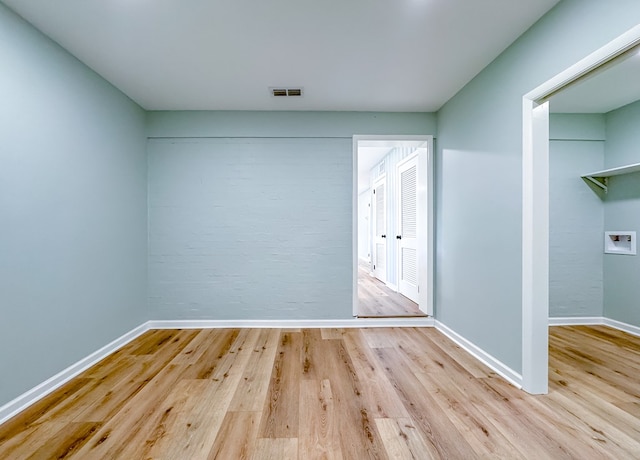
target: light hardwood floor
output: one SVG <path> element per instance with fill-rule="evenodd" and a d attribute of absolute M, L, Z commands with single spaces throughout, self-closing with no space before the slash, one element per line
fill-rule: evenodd
<path fill-rule="evenodd" d="M 369 274 L 369 265 L 361 260 L 359 260 L 358 271 L 358 317 L 425 317 L 427 315 L 420 311 L 417 304 L 406 297 L 390 289 L 383 283 Z"/>
<path fill-rule="evenodd" d="M 344 329 L 157 330 L 148 332 L 0 427 L 0 459 L 207 459 L 367 459 L 495 459 L 623 459 L 640 458 L 640 339 L 605 327 L 553 327 L 550 342 L 550 394 L 534 397 L 514 388 L 432 328 Z"/>

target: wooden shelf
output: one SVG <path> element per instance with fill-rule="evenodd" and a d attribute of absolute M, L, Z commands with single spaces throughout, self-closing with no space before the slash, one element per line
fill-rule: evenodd
<path fill-rule="evenodd" d="M 606 193 L 608 192 L 608 177 L 639 172 L 640 172 L 640 163 L 632 164 L 589 173 L 581 176 L 582 178 L 587 180 L 599 187 Z"/>

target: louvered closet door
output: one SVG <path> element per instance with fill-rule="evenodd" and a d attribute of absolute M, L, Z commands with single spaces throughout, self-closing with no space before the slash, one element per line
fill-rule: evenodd
<path fill-rule="evenodd" d="M 400 293 L 417 303 L 418 303 L 418 262 L 417 239 L 417 197 L 418 159 L 417 155 L 398 165 L 399 199 L 398 205 L 399 211 L 398 233 L 396 237 L 398 244 L 398 288 Z"/>
<path fill-rule="evenodd" d="M 374 212 L 373 220 L 374 224 L 373 253 L 373 272 L 374 276 L 384 282 L 386 282 L 386 252 L 387 248 L 386 221 L 386 179 L 382 178 L 374 183 L 372 200 Z"/>

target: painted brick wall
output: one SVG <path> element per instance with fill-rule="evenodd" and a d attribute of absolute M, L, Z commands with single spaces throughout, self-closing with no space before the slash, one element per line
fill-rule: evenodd
<path fill-rule="evenodd" d="M 607 317 L 640 327 L 640 286 L 638 282 L 640 270 L 640 256 L 605 254 L 604 259 L 604 312 Z M 606 119 L 607 142 L 606 147 L 606 167 L 617 167 L 640 162 L 640 100 L 607 114 Z M 610 177 L 608 194 L 605 199 L 605 230 L 632 230 L 640 237 L 640 173 Z"/>
<path fill-rule="evenodd" d="M 282 139 L 151 139 L 148 146 L 149 188 L 149 301 L 151 318 L 158 319 L 288 319 L 345 318 L 351 316 L 352 276 L 352 139 Z"/>
<path fill-rule="evenodd" d="M 602 235 L 604 224 L 604 209 L 600 197 L 580 178 L 582 174 L 602 169 L 604 162 L 604 141 L 564 140 L 551 140 L 550 145 L 550 168 L 549 291 L 549 317 L 592 316 L 602 316 L 603 308 L 603 262 Z"/>

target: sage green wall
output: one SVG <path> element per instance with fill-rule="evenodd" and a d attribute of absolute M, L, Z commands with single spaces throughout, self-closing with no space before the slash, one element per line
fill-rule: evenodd
<path fill-rule="evenodd" d="M 437 182 L 437 246 L 436 311 L 437 319 L 517 372 L 522 368 L 521 262 L 522 202 L 522 96 L 539 85 L 640 22 L 640 3 L 636 0 L 563 0 L 477 76 L 438 112 Z"/>
<path fill-rule="evenodd" d="M 640 256 L 604 254 L 604 316 L 616 320 L 636 326 L 640 326 L 640 284 L 637 277 L 640 272 Z M 613 167 L 636 163 L 640 163 L 640 101 L 606 114 L 606 167 Z M 627 175 L 611 177 L 609 181 L 609 189 L 604 202 L 605 214 L 605 230 L 635 230 L 640 237 L 640 172 Z"/>
<path fill-rule="evenodd" d="M 146 195 L 145 114 L 142 110 L 96 74 L 0 4 L 0 325 L 0 406 L 42 382 L 142 323 L 146 318 Z"/>
<path fill-rule="evenodd" d="M 600 114 L 551 114 L 550 118 L 549 221 L 549 317 L 576 317 L 603 316 L 603 261 L 602 238 L 604 227 L 604 207 L 601 199 L 580 176 L 586 173 L 603 169 L 605 148 L 605 116 Z"/>
<path fill-rule="evenodd" d="M 436 113 L 414 113 L 356 112 L 294 112 L 282 111 L 276 112 L 244 111 L 153 111 L 148 113 L 148 136 L 152 138 L 156 137 L 169 138 L 202 138 L 213 137 L 236 138 L 248 137 L 255 138 L 263 137 L 320 138 L 334 137 L 341 138 L 350 138 L 354 135 L 422 135 L 427 134 L 436 135 Z"/>
<path fill-rule="evenodd" d="M 149 116 L 148 169 L 149 213 L 148 274 L 149 311 L 152 319 L 321 319 L 352 318 L 353 262 L 353 134 L 434 135 L 436 116 L 430 113 L 291 112 L 150 112 Z"/>

